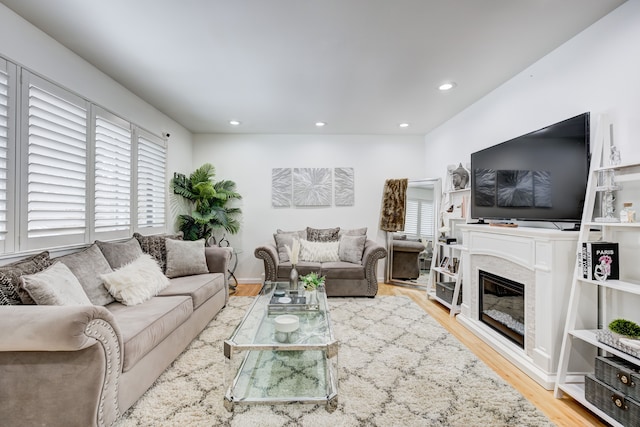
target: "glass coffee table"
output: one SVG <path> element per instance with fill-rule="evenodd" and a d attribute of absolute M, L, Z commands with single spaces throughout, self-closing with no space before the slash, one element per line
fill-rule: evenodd
<path fill-rule="evenodd" d="M 318 290 L 317 303 L 307 304 L 311 300 L 305 290 L 290 290 L 288 282 L 265 282 L 261 291 L 229 339 L 224 342 L 226 393 L 224 397 L 225 409 L 233 412 L 234 405 L 253 403 L 271 404 L 288 403 L 325 403 L 327 411 L 332 412 L 337 408 L 337 366 L 338 344 L 335 339 L 328 310 L 326 294 L 322 289 Z"/>

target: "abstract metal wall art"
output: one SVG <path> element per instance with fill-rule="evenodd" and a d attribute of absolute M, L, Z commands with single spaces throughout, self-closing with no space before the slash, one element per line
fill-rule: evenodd
<path fill-rule="evenodd" d="M 295 206 L 331 206 L 332 184 L 332 177 L 330 168 L 293 168 L 293 201 Z"/>
<path fill-rule="evenodd" d="M 354 206 L 354 168 L 335 168 L 334 171 L 335 189 L 334 194 L 335 202 L 334 200 L 335 206 Z"/>

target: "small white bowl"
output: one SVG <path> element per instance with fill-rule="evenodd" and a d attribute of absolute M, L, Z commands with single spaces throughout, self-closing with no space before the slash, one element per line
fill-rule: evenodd
<path fill-rule="evenodd" d="M 291 303 L 292 299 L 289 297 L 280 297 L 278 300 L 278 302 L 285 304 Z"/>
<path fill-rule="evenodd" d="M 280 315 L 275 318 L 274 321 L 276 331 L 281 332 L 293 332 L 299 328 L 299 320 L 298 316 L 286 314 L 284 315 Z"/>

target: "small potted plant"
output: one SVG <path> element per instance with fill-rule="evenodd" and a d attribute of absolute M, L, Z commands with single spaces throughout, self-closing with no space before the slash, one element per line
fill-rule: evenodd
<path fill-rule="evenodd" d="M 317 291 L 318 287 L 323 286 L 325 281 L 325 276 L 320 276 L 317 272 L 312 272 L 308 274 L 300 277 L 300 281 L 301 281 L 306 291 L 307 300 L 307 304 L 313 306 L 317 306 L 318 302 L 317 295 Z"/>
<path fill-rule="evenodd" d="M 617 335 L 622 337 L 635 340 L 640 339 L 640 326 L 635 322 L 624 319 L 614 319 L 608 326 L 610 331 Z"/>

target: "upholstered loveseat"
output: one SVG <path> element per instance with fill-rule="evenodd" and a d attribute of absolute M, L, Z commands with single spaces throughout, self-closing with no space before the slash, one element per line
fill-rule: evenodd
<path fill-rule="evenodd" d="M 286 231 L 278 230 L 274 235 L 274 240 L 256 248 L 254 252 L 255 257 L 264 261 L 265 281 L 289 281 L 292 264 L 286 247 L 292 248 L 294 239 L 300 241 L 300 250 L 296 266 L 299 276 L 314 272 L 326 277 L 325 285 L 327 296 L 361 296 L 374 297 L 378 291 L 377 268 L 378 260 L 386 257 L 387 251 L 383 246 L 367 238 L 367 228 L 345 230 L 340 228 L 320 229 L 308 227 L 298 231 Z"/>
<path fill-rule="evenodd" d="M 397 279 L 407 279 L 411 280 L 416 279 L 420 276 L 420 256 L 425 250 L 425 245 L 419 241 L 415 240 L 407 239 L 404 234 L 399 236 L 394 236 L 392 243 L 392 278 Z"/>
<path fill-rule="evenodd" d="M 136 236 L 130 240 L 114 243 L 96 242 L 90 248 L 50 260 L 46 252 L 8 266 L 0 267 L 0 299 L 5 305 L 0 305 L 0 425 L 8 426 L 109 426 L 133 404 L 228 302 L 227 273 L 231 252 L 229 248 L 207 247 L 201 242 L 184 242 L 159 236 Z M 37 305 L 23 304 L 30 296 Z"/>

